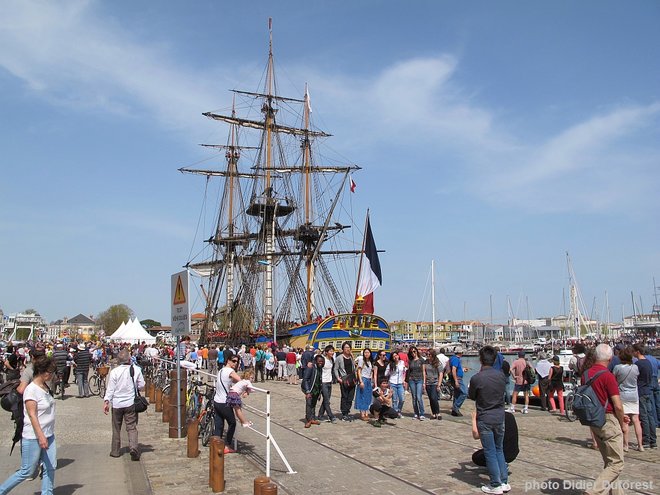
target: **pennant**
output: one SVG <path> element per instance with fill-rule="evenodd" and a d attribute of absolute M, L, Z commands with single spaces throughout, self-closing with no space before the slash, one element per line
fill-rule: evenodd
<path fill-rule="evenodd" d="M 354 193 L 356 188 L 356 184 L 352 178 L 351 176 L 350 178 L 350 192 L 353 193 Z"/>

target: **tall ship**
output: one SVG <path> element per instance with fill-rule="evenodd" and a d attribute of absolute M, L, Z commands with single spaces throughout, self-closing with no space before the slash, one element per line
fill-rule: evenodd
<path fill-rule="evenodd" d="M 368 252 L 367 233 L 371 232 L 368 216 L 363 235 L 353 225 L 349 196 L 354 190 L 353 174 L 360 170 L 360 166 L 333 159 L 324 144 L 331 135 L 315 127 L 312 117 L 312 105 L 307 85 L 301 98 L 287 97 L 278 93 L 273 52 L 272 24 L 269 19 L 269 52 L 259 91 L 233 90 L 232 105 L 225 111 L 210 111 L 203 116 L 226 125 L 227 141 L 223 144 L 203 144 L 215 154 L 210 159 L 223 164 L 220 169 L 180 168 L 183 173 L 202 175 L 208 181 L 221 180 L 217 201 L 211 207 L 216 213 L 214 230 L 205 241 L 205 247 L 185 264 L 191 273 L 200 277 L 200 286 L 205 308 L 200 333 L 200 342 L 220 341 L 232 344 L 260 341 L 292 341 L 293 345 L 311 344 L 317 347 L 352 340 L 355 350 L 366 347 L 388 349 L 390 345 L 389 327 L 384 319 L 372 313 L 367 293 L 360 291 L 361 267 L 371 265 L 363 253 Z"/>

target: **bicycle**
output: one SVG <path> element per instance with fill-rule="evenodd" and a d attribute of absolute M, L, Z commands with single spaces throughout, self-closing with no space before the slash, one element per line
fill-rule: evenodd
<path fill-rule="evenodd" d="M 191 420 L 197 418 L 200 412 L 202 405 L 203 395 L 200 394 L 199 387 L 205 385 L 205 383 L 199 380 L 191 379 L 190 382 L 190 386 L 188 390 L 186 401 L 186 419 Z"/>
<path fill-rule="evenodd" d="M 570 388 L 570 394 L 566 395 L 564 398 L 565 416 L 570 422 L 574 422 L 578 419 L 573 410 L 574 393 L 578 386 L 578 381 L 575 373 L 571 372 L 569 380 Z"/>
<path fill-rule="evenodd" d="M 60 400 L 64 400 L 64 396 L 66 385 L 63 378 L 65 373 L 62 371 L 56 371 L 53 392 L 53 397 L 59 396 Z"/>
<path fill-rule="evenodd" d="M 440 398 L 443 400 L 452 400 L 454 395 L 454 390 L 453 381 L 445 375 L 440 385 Z"/>
<path fill-rule="evenodd" d="M 94 374 L 89 378 L 89 389 L 91 394 L 103 397 L 105 393 L 107 386 L 106 382 L 107 376 L 110 370 L 110 366 L 99 366 L 94 370 Z"/>
<path fill-rule="evenodd" d="M 203 446 L 208 446 L 210 439 L 213 434 L 215 427 L 214 417 L 215 413 L 214 403 L 215 387 L 210 385 L 206 385 L 207 390 L 204 395 L 206 402 L 200 414 L 199 423 L 199 434 L 201 437 Z"/>

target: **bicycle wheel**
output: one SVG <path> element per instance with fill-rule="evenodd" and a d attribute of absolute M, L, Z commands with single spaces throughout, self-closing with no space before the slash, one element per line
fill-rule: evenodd
<path fill-rule="evenodd" d="M 99 378 L 97 375 L 92 375 L 89 379 L 89 383 L 88 383 L 90 394 L 98 396 L 99 394 Z"/>
<path fill-rule="evenodd" d="M 572 422 L 576 421 L 578 419 L 577 418 L 573 410 L 573 403 L 574 397 L 573 395 L 569 395 L 564 399 L 565 405 L 565 415 L 568 420 Z"/>
<path fill-rule="evenodd" d="M 106 389 L 106 377 L 103 377 L 99 379 L 99 395 L 102 399 L 105 395 Z"/>
<path fill-rule="evenodd" d="M 201 430 L 202 440 L 202 445 L 206 447 L 209 444 L 211 436 L 213 435 L 215 426 L 213 409 L 209 409 L 204 416 L 203 420 L 205 424 Z"/>
<path fill-rule="evenodd" d="M 443 400 L 451 400 L 453 395 L 453 390 L 448 384 L 442 383 L 444 384 L 441 384 L 440 394 L 440 398 Z"/>

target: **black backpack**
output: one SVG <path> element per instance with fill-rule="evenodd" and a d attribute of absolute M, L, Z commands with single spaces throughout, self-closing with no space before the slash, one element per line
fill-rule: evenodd
<path fill-rule="evenodd" d="M 591 426 L 601 428 L 605 424 L 606 414 L 605 413 L 609 398 L 603 407 L 595 392 L 592 385 L 596 378 L 606 371 L 606 369 L 595 374 L 591 379 L 587 381 L 587 371 L 583 374 L 582 381 L 587 383 L 576 388 L 572 405 L 573 411 L 582 425 Z"/>
<path fill-rule="evenodd" d="M 17 388 L 20 383 L 20 380 L 12 380 L 7 382 L 6 382 L 0 386 L 0 404 L 3 409 L 11 413 L 12 419 L 15 423 L 15 427 L 10 454 L 12 453 L 16 443 L 21 440 L 24 420 L 23 409 L 23 396 L 17 392 Z"/>

